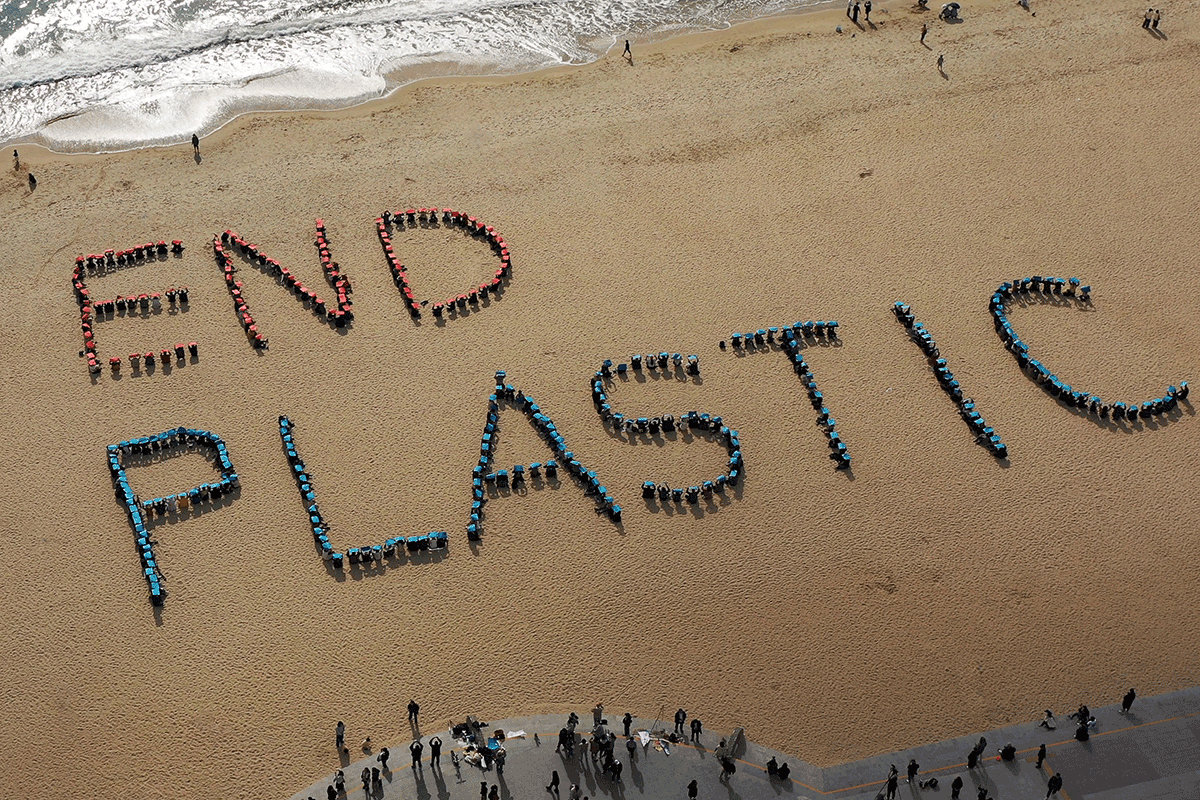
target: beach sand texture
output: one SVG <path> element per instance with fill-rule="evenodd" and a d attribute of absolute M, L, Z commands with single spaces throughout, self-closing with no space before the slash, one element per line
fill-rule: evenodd
<path fill-rule="evenodd" d="M 432 82 L 347 113 L 248 116 L 204 141 L 200 166 L 183 146 L 102 157 L 60 157 L 21 148 L 40 180 L 33 195 L 13 172 L 0 191 L 7 254 L 3 287 L 4 439 L 11 470 L 2 504 L 5 534 L 0 784 L 21 798 L 282 797 L 335 768 L 333 723 L 345 719 L 350 741 L 403 742 L 407 699 L 419 698 L 427 732 L 472 712 L 485 719 L 606 703 L 644 719 L 683 706 L 715 730 L 743 724 L 752 738 L 822 765 L 1120 697 L 1131 684 L 1143 695 L 1197 683 L 1200 424 L 1189 406 L 1173 420 L 1116 432 L 1066 410 L 1025 377 L 994 332 L 986 301 L 1001 281 L 1034 274 L 1077 275 L 1094 287 L 1094 310 L 1014 302 L 1009 316 L 1035 353 L 1065 380 L 1113 399 L 1143 400 L 1200 373 L 1195 229 L 1200 193 L 1200 77 L 1195 0 L 1164 8 L 1165 41 L 1141 31 L 1139 10 L 1116 2 L 1034 3 L 1035 18 L 1011 2 L 970 8 L 959 26 L 883 3 L 876 30 L 835 35 L 841 8 L 636 47 L 632 68 L 614 54 L 589 67 L 505 78 Z M 113 499 L 104 445 L 183 424 L 224 436 L 244 487 L 236 502 L 156 531 L 170 598 L 156 625 L 122 508 Z M 373 218 L 409 204 L 461 208 L 496 226 L 511 242 L 515 276 L 502 298 L 460 320 L 410 322 L 380 254 Z M 477 549 L 462 534 L 493 370 L 534 396 L 587 466 L 599 471 L 626 511 L 621 529 L 607 522 L 575 482 L 492 501 Z M 631 444 L 605 431 L 589 399 L 589 378 L 603 359 L 662 350 L 700 355 L 702 380 L 630 380 L 611 389 L 613 406 L 633 415 L 699 410 L 723 415 L 741 434 L 748 472 L 743 488 L 712 505 L 653 513 L 639 497 L 643 479 L 691 485 L 720 473 L 725 450 L 706 441 Z M 97 325 L 101 358 L 197 339 L 201 359 L 166 375 L 88 380 L 69 277 L 75 255 L 165 238 L 185 240 L 185 256 L 88 281 L 95 296 L 191 286 L 188 312 Z M 272 347 L 262 356 L 247 345 L 208 245 L 213 232 L 233 227 L 315 286 L 324 287 L 312 244 L 314 218 L 325 218 L 335 257 L 354 283 L 355 323 L 344 335 L 318 323 L 267 276 L 243 267 L 248 300 Z M 444 528 L 452 537 L 448 558 L 359 579 L 330 577 L 317 556 L 278 439 L 276 415 L 288 414 L 340 546 Z M 719 351 L 728 334 L 803 319 L 839 319 L 842 344 L 805 351 L 855 461 L 852 476 L 834 470 L 808 400 L 782 354 Z M 494 270 L 494 257 L 453 231 L 393 234 L 420 297 L 455 295 Z M 1005 467 L 977 445 L 888 307 L 908 300 L 1012 454 Z M 130 473 L 143 496 L 188 487 L 212 470 L 193 454 Z M 498 467 L 544 459 L 550 454 L 518 411 L 502 413 Z M 930 51 L 916 43 L 921 22 L 931 23 Z"/>

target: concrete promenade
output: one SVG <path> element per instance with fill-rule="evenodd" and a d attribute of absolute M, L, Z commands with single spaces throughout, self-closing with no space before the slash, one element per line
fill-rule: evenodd
<path fill-rule="evenodd" d="M 615 754 L 625 765 L 620 783 L 614 783 L 587 759 L 556 754 L 557 732 L 565 723 L 567 714 L 488 721 L 486 732 L 525 730 L 528 735 L 506 742 L 507 759 L 503 776 L 464 763 L 453 766 L 449 750 L 460 747 L 445 730 L 423 731 L 422 742 L 426 744 L 420 768 L 413 770 L 408 745 L 413 740 L 375 741 L 376 749 L 367 758 L 356 748 L 364 733 L 346 732 L 353 760 L 344 767 L 347 800 L 473 800 L 480 796 L 480 782 L 498 785 L 502 800 L 538 800 L 553 797 L 545 788 L 554 769 L 562 776 L 561 798 L 567 798 L 570 785 L 576 782 L 588 798 L 685 800 L 687 783 L 697 779 L 700 800 L 774 800 L 778 798 L 872 800 L 882 791 L 890 763 L 900 771 L 899 800 L 933 800 L 950 797 L 950 785 L 955 776 L 963 776 L 962 800 L 976 800 L 982 786 L 994 800 L 1045 799 L 1048 779 L 1056 771 L 1063 775 L 1063 800 L 1200 800 L 1200 687 L 1153 697 L 1139 697 L 1128 715 L 1119 714 L 1119 704 L 1091 710 L 1099 722 L 1088 743 L 1076 742 L 1069 709 L 1058 710 L 1060 727 L 1053 732 L 1037 726 L 1037 720 L 826 768 L 813 767 L 795 758 L 749 743 L 728 783 L 719 782 L 720 768 L 712 752 L 724 734 L 705 730 L 700 745 L 671 744 L 668 751 L 639 745 L 631 764 L 621 732 L 622 708 L 605 709 L 610 729 L 619 735 Z M 390 747 L 389 771 L 384 774 L 382 793 L 365 795 L 360 778 L 362 766 L 379 767 L 376 756 L 381 745 Z M 903 776 L 910 757 L 921 765 L 920 778 L 937 777 L 939 788 L 922 790 L 906 784 Z M 326 800 L 333 772 L 293 796 L 294 800 Z M 772 757 L 791 766 L 790 781 L 770 781 L 762 766 Z M 965 756 L 981 735 L 989 742 L 979 768 L 967 770 Z M 428 741 L 435 734 L 445 742 L 439 770 L 430 763 Z M 1015 762 L 997 761 L 997 749 L 1010 742 L 1019 750 Z M 580 707 L 578 733 L 590 733 L 591 710 Z M 1046 743 L 1049 755 L 1040 770 L 1033 764 L 1039 744 Z M 651 720 L 635 718 L 632 730 L 649 728 Z M 330 726 L 330 769 L 337 762 Z M 655 727 L 671 731 L 674 722 L 668 717 Z M 408 727 L 402 718 L 396 727 Z"/>

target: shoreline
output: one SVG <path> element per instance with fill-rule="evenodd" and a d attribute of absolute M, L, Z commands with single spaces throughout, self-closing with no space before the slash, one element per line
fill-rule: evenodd
<path fill-rule="evenodd" d="M 362 115 L 366 116 L 402 102 L 406 95 L 425 89 L 475 83 L 498 85 L 524 79 L 532 79 L 588 69 L 612 57 L 616 47 L 620 59 L 620 38 L 590 61 L 578 64 L 543 65 L 524 70 L 461 74 L 439 73 L 407 80 L 379 96 L 345 106 L 324 108 L 252 109 L 236 114 L 202 137 L 202 142 L 221 142 L 238 129 L 259 119 L 282 116 L 341 119 Z M 701 46 L 714 37 L 742 34 L 757 35 L 812 34 L 821 29 L 817 23 L 834 22 L 845 15 L 838 0 L 818 0 L 812 4 L 754 18 L 730 21 L 726 26 L 717 28 L 689 28 L 652 34 L 633 46 L 637 53 L 667 53 L 674 49 Z M 45 163 L 56 158 L 78 159 L 102 156 L 118 156 L 137 152 L 191 147 L 189 142 L 149 144 L 110 150 L 56 150 L 32 137 L 0 143 L 0 151 L 27 148 L 39 155 L 30 160 L 31 164 Z M 876 5 L 877 12 L 889 13 L 902 2 L 881 2 Z M 1003 0 L 983 0 L 976 8 L 1003 5 Z M 439 65 L 464 66 L 460 62 L 444 61 L 426 65 L 437 71 Z M 384 79 L 390 81 L 392 73 L 384 73 Z"/>

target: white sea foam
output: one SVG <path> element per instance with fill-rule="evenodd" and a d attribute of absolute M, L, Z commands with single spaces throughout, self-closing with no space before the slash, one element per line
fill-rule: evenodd
<path fill-rule="evenodd" d="M 514 71 L 552 64 L 585 63 L 620 37 L 673 29 L 722 26 L 733 20 L 774 12 L 805 3 L 776 0 L 677 2 L 673 0 L 541 0 L 535 3 L 476 0 L 193 0 L 175 3 L 146 0 L 26 0 L 6 7 L 0 17 L 0 141 L 35 140 L 59 150 L 111 150 L 185 140 L 194 132 L 206 133 L 247 110 L 343 107 L 384 95 L 422 64 L 454 62 L 471 72 Z"/>

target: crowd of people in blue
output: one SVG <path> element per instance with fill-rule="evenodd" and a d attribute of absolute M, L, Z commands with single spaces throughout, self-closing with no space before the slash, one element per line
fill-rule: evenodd
<path fill-rule="evenodd" d="M 394 212 L 386 211 L 375 220 L 377 232 L 394 281 L 404 296 L 406 307 L 413 318 L 418 318 L 426 301 L 419 301 L 413 291 L 405 265 L 397 258 L 388 228 L 405 229 L 438 227 L 440 218 L 441 225 L 461 228 L 471 235 L 483 237 L 501 262 L 491 278 L 465 293 L 432 304 L 431 310 L 435 318 L 443 319 L 445 314 L 458 315 L 470 308 L 477 308 L 481 300 L 491 295 L 499 295 L 511 274 L 511 259 L 507 242 L 495 229 L 472 216 L 447 208 L 443 209 L 435 208 L 412 208 Z"/>
<path fill-rule="evenodd" d="M 152 604 L 159 607 L 164 603 L 163 577 L 154 555 L 155 540 L 150 537 L 148 527 L 151 520 L 183 512 L 199 504 L 212 502 L 239 489 L 239 478 L 228 455 L 224 440 L 210 431 L 180 427 L 165 432 L 109 445 L 107 449 L 109 467 L 117 498 L 123 503 L 133 530 Z M 218 482 L 202 484 L 184 492 L 141 501 L 132 489 L 126 473 L 125 458 L 133 453 L 150 457 L 181 446 L 191 449 L 201 445 L 213 447 L 221 477 Z"/>
<path fill-rule="evenodd" d="M 958 407 L 960 414 L 976 437 L 998 458 L 1003 459 L 1007 458 L 1008 450 L 1000 437 L 975 408 L 975 404 L 972 398 L 964 396 L 961 386 L 949 369 L 946 359 L 942 358 L 938 347 L 932 335 L 921 322 L 917 321 L 908 304 L 898 301 L 892 306 L 896 317 L 907 330 L 929 360 L 940 385 Z"/>
<path fill-rule="evenodd" d="M 558 458 L 562 461 L 564 468 L 583 483 L 586 493 L 594 497 L 598 505 L 598 510 L 615 523 L 620 523 L 622 510 L 600 480 L 595 470 L 590 470 L 579 461 L 551 419 L 530 396 L 506 383 L 506 371 L 500 370 L 495 373 L 495 389 L 488 397 L 488 410 L 480 445 L 480 457 L 472 472 L 472 502 L 466 532 L 470 541 L 477 541 L 482 537 L 484 508 L 488 500 L 485 487 L 503 488 L 511 483 L 522 484 L 528 474 L 532 479 L 544 471 L 548 478 L 554 478 L 558 469 Z M 510 403 L 523 411 L 557 456 L 544 463 L 535 462 L 526 470 L 525 465 L 515 465 L 510 479 L 506 470 L 493 471 L 492 466 L 498 435 L 499 413 L 502 401 Z"/>
<path fill-rule="evenodd" d="M 444 531 L 433 531 L 425 534 L 403 537 L 390 537 L 381 544 L 359 546 L 347 548 L 345 552 L 335 549 L 329 536 L 330 528 L 318 505 L 311 475 L 296 446 L 292 423 L 288 417 L 280 416 L 278 420 L 281 439 L 290 469 L 297 484 L 315 542 L 320 550 L 322 558 L 336 569 L 343 569 L 347 561 L 352 565 L 383 564 L 406 553 L 415 554 L 444 549 L 448 542 L 448 534 Z"/>
<path fill-rule="evenodd" d="M 161 313 L 164 296 L 170 308 L 188 309 L 189 301 L 188 287 L 170 288 L 164 293 L 143 293 L 99 301 L 93 300 L 85 281 L 86 276 L 102 276 L 112 271 L 166 258 L 169 252 L 179 256 L 184 250 L 181 240 L 174 240 L 169 244 L 163 239 L 119 251 L 110 249 L 101 254 L 80 255 L 76 259 L 72 274 L 72 287 L 79 306 L 84 347 L 80 354 L 85 357 L 89 371 L 93 376 L 101 372 L 94 327 L 96 323 L 120 315 Z M 181 366 L 185 363 L 185 346 L 193 358 L 198 354 L 198 344 L 192 341 L 189 345 L 177 344 L 173 347 L 130 354 L 128 358 L 135 375 L 144 359 L 147 371 L 152 370 L 157 358 L 166 372 L 174 363 Z M 115 376 L 120 372 L 122 360 L 118 355 L 109 358 L 110 369 Z"/>
<path fill-rule="evenodd" d="M 655 436 L 661 432 L 669 434 L 679 429 L 704 431 L 714 434 L 725 445 L 728 455 L 726 471 L 713 479 L 687 487 L 672 487 L 665 482 L 643 481 L 642 496 L 646 499 L 656 498 L 664 505 L 668 502 L 698 504 L 701 497 L 708 499 L 715 493 L 724 492 L 727 485 L 737 486 L 744 469 L 738 431 L 725 425 L 722 416 L 690 411 L 675 415 L 633 417 L 614 411 L 609 400 L 607 387 L 613 383 L 613 376 L 624 379 L 629 373 L 642 374 L 644 370 L 662 377 L 670 374 L 698 377 L 700 373 L 699 357 L 695 355 L 684 356 L 680 353 L 660 352 L 656 354 L 633 354 L 629 361 L 616 364 L 610 359 L 606 359 L 592 377 L 591 389 L 593 402 L 602 420 L 617 434 Z"/>
<path fill-rule="evenodd" d="M 1165 395 L 1140 402 L 1108 402 L 1093 393 L 1077 389 L 1066 383 L 1030 354 L 1028 346 L 1017 334 L 1007 318 L 1007 302 L 1017 296 L 1037 294 L 1073 299 L 1079 303 L 1090 303 L 1091 286 L 1082 285 L 1078 278 L 1032 276 L 1002 283 L 990 299 L 989 306 L 998 334 L 1023 370 L 1040 386 L 1055 398 L 1099 419 L 1128 420 L 1144 419 L 1165 414 L 1176 408 L 1180 400 L 1186 399 L 1190 391 L 1186 380 L 1168 387 Z"/>
<path fill-rule="evenodd" d="M 814 342 L 834 343 L 838 340 L 839 322 L 832 321 L 799 321 L 789 325 L 775 326 L 750 332 L 731 334 L 730 341 L 735 350 L 766 348 L 775 343 L 782 348 L 792 364 L 794 370 L 803 382 L 810 402 L 817 413 L 817 422 L 826 437 L 831 450 L 830 457 L 835 463 L 837 469 L 849 470 L 851 463 L 851 457 L 838 429 L 836 420 L 826 406 L 824 395 L 819 389 L 813 372 L 803 356 L 802 351 L 807 344 Z M 722 340 L 720 347 L 725 350 L 726 345 Z"/>
<path fill-rule="evenodd" d="M 350 281 L 340 270 L 339 263 L 333 261 L 323 219 L 317 218 L 316 223 L 316 246 L 323 271 L 329 284 L 336 294 L 336 302 L 331 305 L 290 271 L 232 230 L 227 229 L 213 239 L 214 254 L 234 304 L 239 321 L 255 349 L 267 349 L 270 341 L 261 333 L 244 296 L 244 284 L 236 276 L 237 270 L 227 248 L 237 252 L 251 263 L 256 264 L 277 279 L 301 301 L 307 303 L 316 315 L 341 329 L 353 320 L 353 310 L 350 296 L 353 290 Z"/>

